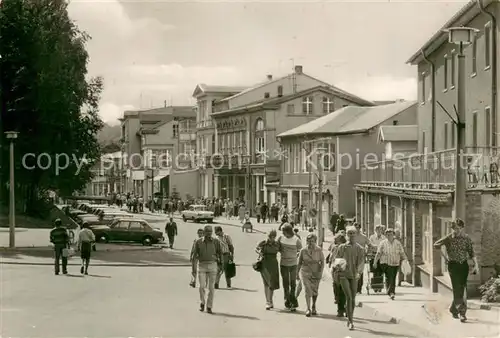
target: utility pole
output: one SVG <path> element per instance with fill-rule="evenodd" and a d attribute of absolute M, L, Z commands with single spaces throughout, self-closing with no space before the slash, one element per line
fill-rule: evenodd
<path fill-rule="evenodd" d="M 323 246 L 324 238 L 323 215 L 322 216 L 323 210 L 323 158 L 320 157 L 320 162 L 318 166 L 318 244 L 321 249 Z M 320 155 L 324 154 L 322 152 L 318 154 Z"/>
<path fill-rule="evenodd" d="M 455 181 L 456 185 L 455 190 L 455 218 L 465 219 L 466 186 L 466 171 L 464 158 L 465 148 L 465 123 L 466 119 L 465 114 L 466 105 L 465 100 L 465 56 L 463 52 L 463 43 L 460 42 L 458 58 L 458 76 L 457 93 L 458 97 L 457 104 L 457 110 L 458 120 L 456 124 L 457 132 L 456 161 L 456 174 Z"/>
<path fill-rule="evenodd" d="M 10 141 L 10 164 L 9 162 L 10 170 L 10 177 L 9 190 L 10 194 L 9 203 L 9 248 L 15 248 L 15 187 L 14 168 L 15 170 L 14 161 L 14 141 L 17 137 L 19 133 L 12 131 L 5 132 L 6 136 Z"/>

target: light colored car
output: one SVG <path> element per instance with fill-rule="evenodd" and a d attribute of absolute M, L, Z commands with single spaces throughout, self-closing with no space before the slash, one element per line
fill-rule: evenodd
<path fill-rule="evenodd" d="M 212 223 L 214 218 L 214 213 L 211 211 L 206 210 L 206 206 L 204 205 L 191 205 L 187 210 L 183 210 L 182 213 L 182 218 L 185 223 L 188 220 L 192 220 L 196 222 L 207 221 L 208 223 Z"/>

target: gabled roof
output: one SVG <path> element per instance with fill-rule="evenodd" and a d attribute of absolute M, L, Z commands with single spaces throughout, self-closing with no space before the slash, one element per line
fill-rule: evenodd
<path fill-rule="evenodd" d="M 379 134 L 378 138 L 379 142 L 387 142 L 408 141 L 413 141 L 418 142 L 418 125 L 400 125 L 392 126 L 388 125 L 386 126 L 380 126 L 379 130 Z"/>
<path fill-rule="evenodd" d="M 374 105 L 374 103 L 370 101 L 361 98 L 353 94 L 343 90 L 311 76 L 304 73 L 300 73 L 295 76 L 304 76 L 319 82 L 322 86 L 327 87 L 336 92 L 340 97 L 340 93 L 345 99 L 364 105 Z M 278 82 L 285 79 L 289 78 L 295 74 L 289 74 L 274 80 L 262 82 L 257 84 L 238 93 L 220 100 L 221 102 L 228 101 L 232 99 L 251 92 L 262 87 L 271 83 Z"/>
<path fill-rule="evenodd" d="M 416 105 L 414 100 L 409 102 L 400 102 L 388 105 L 367 107 L 348 106 L 338 110 L 280 134 L 279 138 L 312 135 L 341 135 L 361 133 L 366 132 L 372 128 L 406 110 Z"/>
<path fill-rule="evenodd" d="M 482 12 L 476 1 L 481 1 L 483 8 L 498 0 L 471 0 L 446 22 L 443 27 L 439 30 L 420 48 L 408 59 L 406 63 L 409 64 L 415 65 L 419 63 L 423 60 L 423 53 L 427 56 L 439 48 L 442 44 L 448 40 L 448 35 L 443 30 L 453 27 L 458 27 L 466 25 L 475 17 Z"/>
<path fill-rule="evenodd" d="M 197 85 L 192 95 L 194 97 L 198 97 L 200 94 L 205 93 L 225 93 L 229 95 L 233 95 L 242 91 L 249 87 L 245 86 L 225 86 L 209 85 L 202 83 Z"/>
<path fill-rule="evenodd" d="M 212 116 L 216 117 L 224 115 L 233 114 L 243 113 L 260 109 L 278 109 L 280 104 L 314 92 L 323 92 L 327 94 L 334 95 L 346 99 L 348 99 L 343 91 L 338 91 L 335 87 L 329 86 L 323 86 L 319 85 L 305 90 L 280 97 L 267 98 L 256 101 L 244 106 L 241 106 L 218 112 L 212 113 Z M 374 103 L 361 99 L 360 103 L 368 106 L 374 106 Z"/>

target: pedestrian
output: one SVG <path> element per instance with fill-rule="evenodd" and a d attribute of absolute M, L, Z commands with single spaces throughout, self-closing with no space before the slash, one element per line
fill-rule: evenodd
<path fill-rule="evenodd" d="M 472 259 L 474 263 L 472 274 L 477 274 L 479 271 L 477 259 L 474 250 L 472 241 L 469 236 L 465 233 L 464 229 L 465 225 L 463 220 L 457 218 L 451 225 L 452 233 L 434 243 L 434 248 L 441 248 L 444 244 L 447 255 L 445 256 L 452 285 L 453 293 L 453 301 L 449 310 L 454 318 L 460 318 L 461 322 L 465 322 L 467 319 L 466 315 L 467 307 L 464 298 L 466 290 L 469 271 L 468 258 Z"/>
<path fill-rule="evenodd" d="M 197 269 L 197 264 L 198 264 L 197 260 L 194 256 L 195 249 L 196 243 L 199 239 L 203 238 L 204 234 L 204 230 L 202 229 L 198 229 L 197 232 L 197 239 L 194 240 L 193 243 L 190 256 L 191 268 L 191 280 L 189 284 L 190 286 L 194 288 L 196 287 Z"/>
<path fill-rule="evenodd" d="M 203 312 L 206 306 L 207 313 L 212 313 L 213 304 L 215 289 L 215 284 L 217 273 L 222 261 L 222 246 L 219 240 L 212 237 L 213 231 L 211 226 L 208 225 L 204 227 L 204 237 L 197 240 L 193 248 L 193 259 L 198 260 L 198 274 L 199 280 L 200 306 L 199 310 Z M 208 294 L 206 297 L 206 290 L 208 287 Z"/>
<path fill-rule="evenodd" d="M 338 219 L 335 227 L 335 231 L 333 232 L 338 233 L 340 231 L 344 230 L 345 232 L 346 228 L 346 223 L 345 216 L 342 214 L 341 214 Z"/>
<path fill-rule="evenodd" d="M 274 309 L 274 304 L 273 299 L 274 291 L 280 288 L 279 276 L 280 277 L 277 254 L 280 250 L 280 245 L 276 239 L 277 238 L 277 234 L 276 230 L 271 230 L 268 235 L 268 239 L 259 243 L 256 250 L 259 256 L 262 268 L 260 271 L 264 286 L 264 290 L 266 302 L 266 310 Z"/>
<path fill-rule="evenodd" d="M 260 202 L 258 203 L 257 204 L 255 208 L 255 212 L 257 220 L 257 224 L 258 222 L 259 224 L 262 217 L 261 210 L 261 206 Z"/>
<path fill-rule="evenodd" d="M 383 234 L 385 226 L 381 225 L 375 225 L 375 233 L 371 235 L 369 239 L 370 243 L 370 248 L 368 252 L 370 271 L 373 275 L 370 284 L 375 292 L 381 292 L 383 285 L 383 272 L 381 269 L 380 265 L 374 266 L 374 259 L 379 245 L 381 241 L 385 239 L 385 237 Z"/>
<path fill-rule="evenodd" d="M 283 227 L 283 235 L 278 238 L 278 241 L 280 249 L 280 270 L 282 278 L 284 292 L 285 308 L 293 312 L 295 311 L 298 306 L 298 302 L 295 296 L 297 271 L 297 257 L 302 248 L 302 244 L 300 239 L 294 235 L 293 227 L 286 222 Z"/>
<path fill-rule="evenodd" d="M 294 228 L 294 232 L 295 236 L 297 236 L 301 241 L 301 237 L 299 233 L 299 229 L 298 228 Z"/>
<path fill-rule="evenodd" d="M 239 206 L 238 213 L 239 219 L 242 224 L 244 223 L 247 212 L 244 204 L 243 203 Z"/>
<path fill-rule="evenodd" d="M 382 240 L 379 245 L 374 260 L 374 265 L 376 268 L 379 263 L 385 276 L 387 293 L 393 301 L 395 297 L 396 279 L 400 265 L 402 261 L 407 259 L 402 245 L 395 237 L 394 229 L 388 228 L 385 232 L 386 239 Z"/>
<path fill-rule="evenodd" d="M 347 324 L 349 330 L 354 330 L 353 317 L 355 306 L 355 300 L 357 289 L 357 281 L 362 273 L 365 261 L 365 254 L 364 250 L 360 245 L 356 243 L 355 238 L 357 231 L 355 227 L 349 226 L 346 230 L 348 240 L 345 244 L 340 244 L 336 254 L 336 259 L 341 259 L 345 260 L 345 269 L 341 264 L 340 267 L 339 276 L 340 284 L 345 295 L 346 300 Z"/>
<path fill-rule="evenodd" d="M 221 242 L 222 252 L 222 265 L 218 271 L 217 276 L 215 283 L 215 289 L 219 289 L 219 284 L 222 274 L 224 274 L 226 278 L 226 284 L 227 288 L 231 288 L 231 277 L 227 277 L 227 271 L 228 265 L 234 261 L 234 249 L 233 242 L 230 236 L 224 233 L 221 226 L 216 226 L 214 230 L 215 230 L 215 234 L 217 239 Z"/>
<path fill-rule="evenodd" d="M 62 259 L 62 270 L 63 274 L 67 274 L 67 266 L 68 258 L 67 251 L 69 247 L 70 243 L 70 239 L 66 228 L 64 228 L 60 219 L 54 220 L 55 228 L 51 230 L 50 235 L 50 241 L 54 246 L 55 261 L 54 262 L 55 275 L 59 275 L 60 269 L 60 262 Z"/>
<path fill-rule="evenodd" d="M 362 247 L 365 251 L 365 256 L 368 251 L 370 247 L 370 242 L 367 236 L 362 233 L 361 229 L 361 225 L 359 223 L 355 223 L 352 225 L 356 228 L 357 232 L 355 238 L 356 243 L 357 243 L 362 246 Z M 362 272 L 358 281 L 357 292 L 357 293 L 361 294 L 362 292 L 363 282 L 364 276 L 363 272 Z"/>
<path fill-rule="evenodd" d="M 78 248 L 81 254 L 82 264 L 80 269 L 80 273 L 83 274 L 88 275 L 88 269 L 90 262 L 91 255 L 93 243 L 95 243 L 95 237 L 94 233 L 90 230 L 88 222 L 83 222 L 82 229 L 79 233 L 78 238 Z"/>
<path fill-rule="evenodd" d="M 332 277 L 333 285 L 334 298 L 337 305 L 337 317 L 344 317 L 346 313 L 346 299 L 345 294 L 340 283 L 340 277 L 339 273 L 341 269 L 340 265 L 335 260 L 337 253 L 340 244 L 347 243 L 344 235 L 338 234 L 334 237 L 334 241 L 329 249 L 329 256 L 328 263 L 331 268 Z"/>
<path fill-rule="evenodd" d="M 169 246 L 172 250 L 174 244 L 175 238 L 178 234 L 178 230 L 176 222 L 173 219 L 171 216 L 165 227 L 165 232 L 168 238 L 169 242 Z"/>
<path fill-rule="evenodd" d="M 317 244 L 317 237 L 314 233 L 310 233 L 306 238 L 306 244 L 307 246 L 300 251 L 299 256 L 297 270 L 297 280 L 301 279 L 305 292 L 307 310 L 305 314 L 307 318 L 313 315 L 317 315 L 316 303 L 318 295 L 319 286 L 322 276 L 325 258 L 324 257 L 323 251 Z M 311 299 L 312 301 L 312 307 L 311 304 Z"/>
<path fill-rule="evenodd" d="M 302 230 L 304 230 L 308 228 L 308 215 L 307 208 L 303 207 L 302 206 L 301 213 L 301 217 Z"/>
<path fill-rule="evenodd" d="M 269 208 L 266 202 L 264 202 L 262 206 L 260 211 L 264 225 L 266 223 L 266 219 L 269 219 L 268 222 L 270 222 L 270 219 L 268 216 L 269 212 Z"/>

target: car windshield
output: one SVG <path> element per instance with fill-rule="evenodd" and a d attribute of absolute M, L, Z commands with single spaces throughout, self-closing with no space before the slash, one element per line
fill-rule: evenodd
<path fill-rule="evenodd" d="M 204 206 L 194 206 L 194 211 L 206 211 L 206 207 Z"/>

